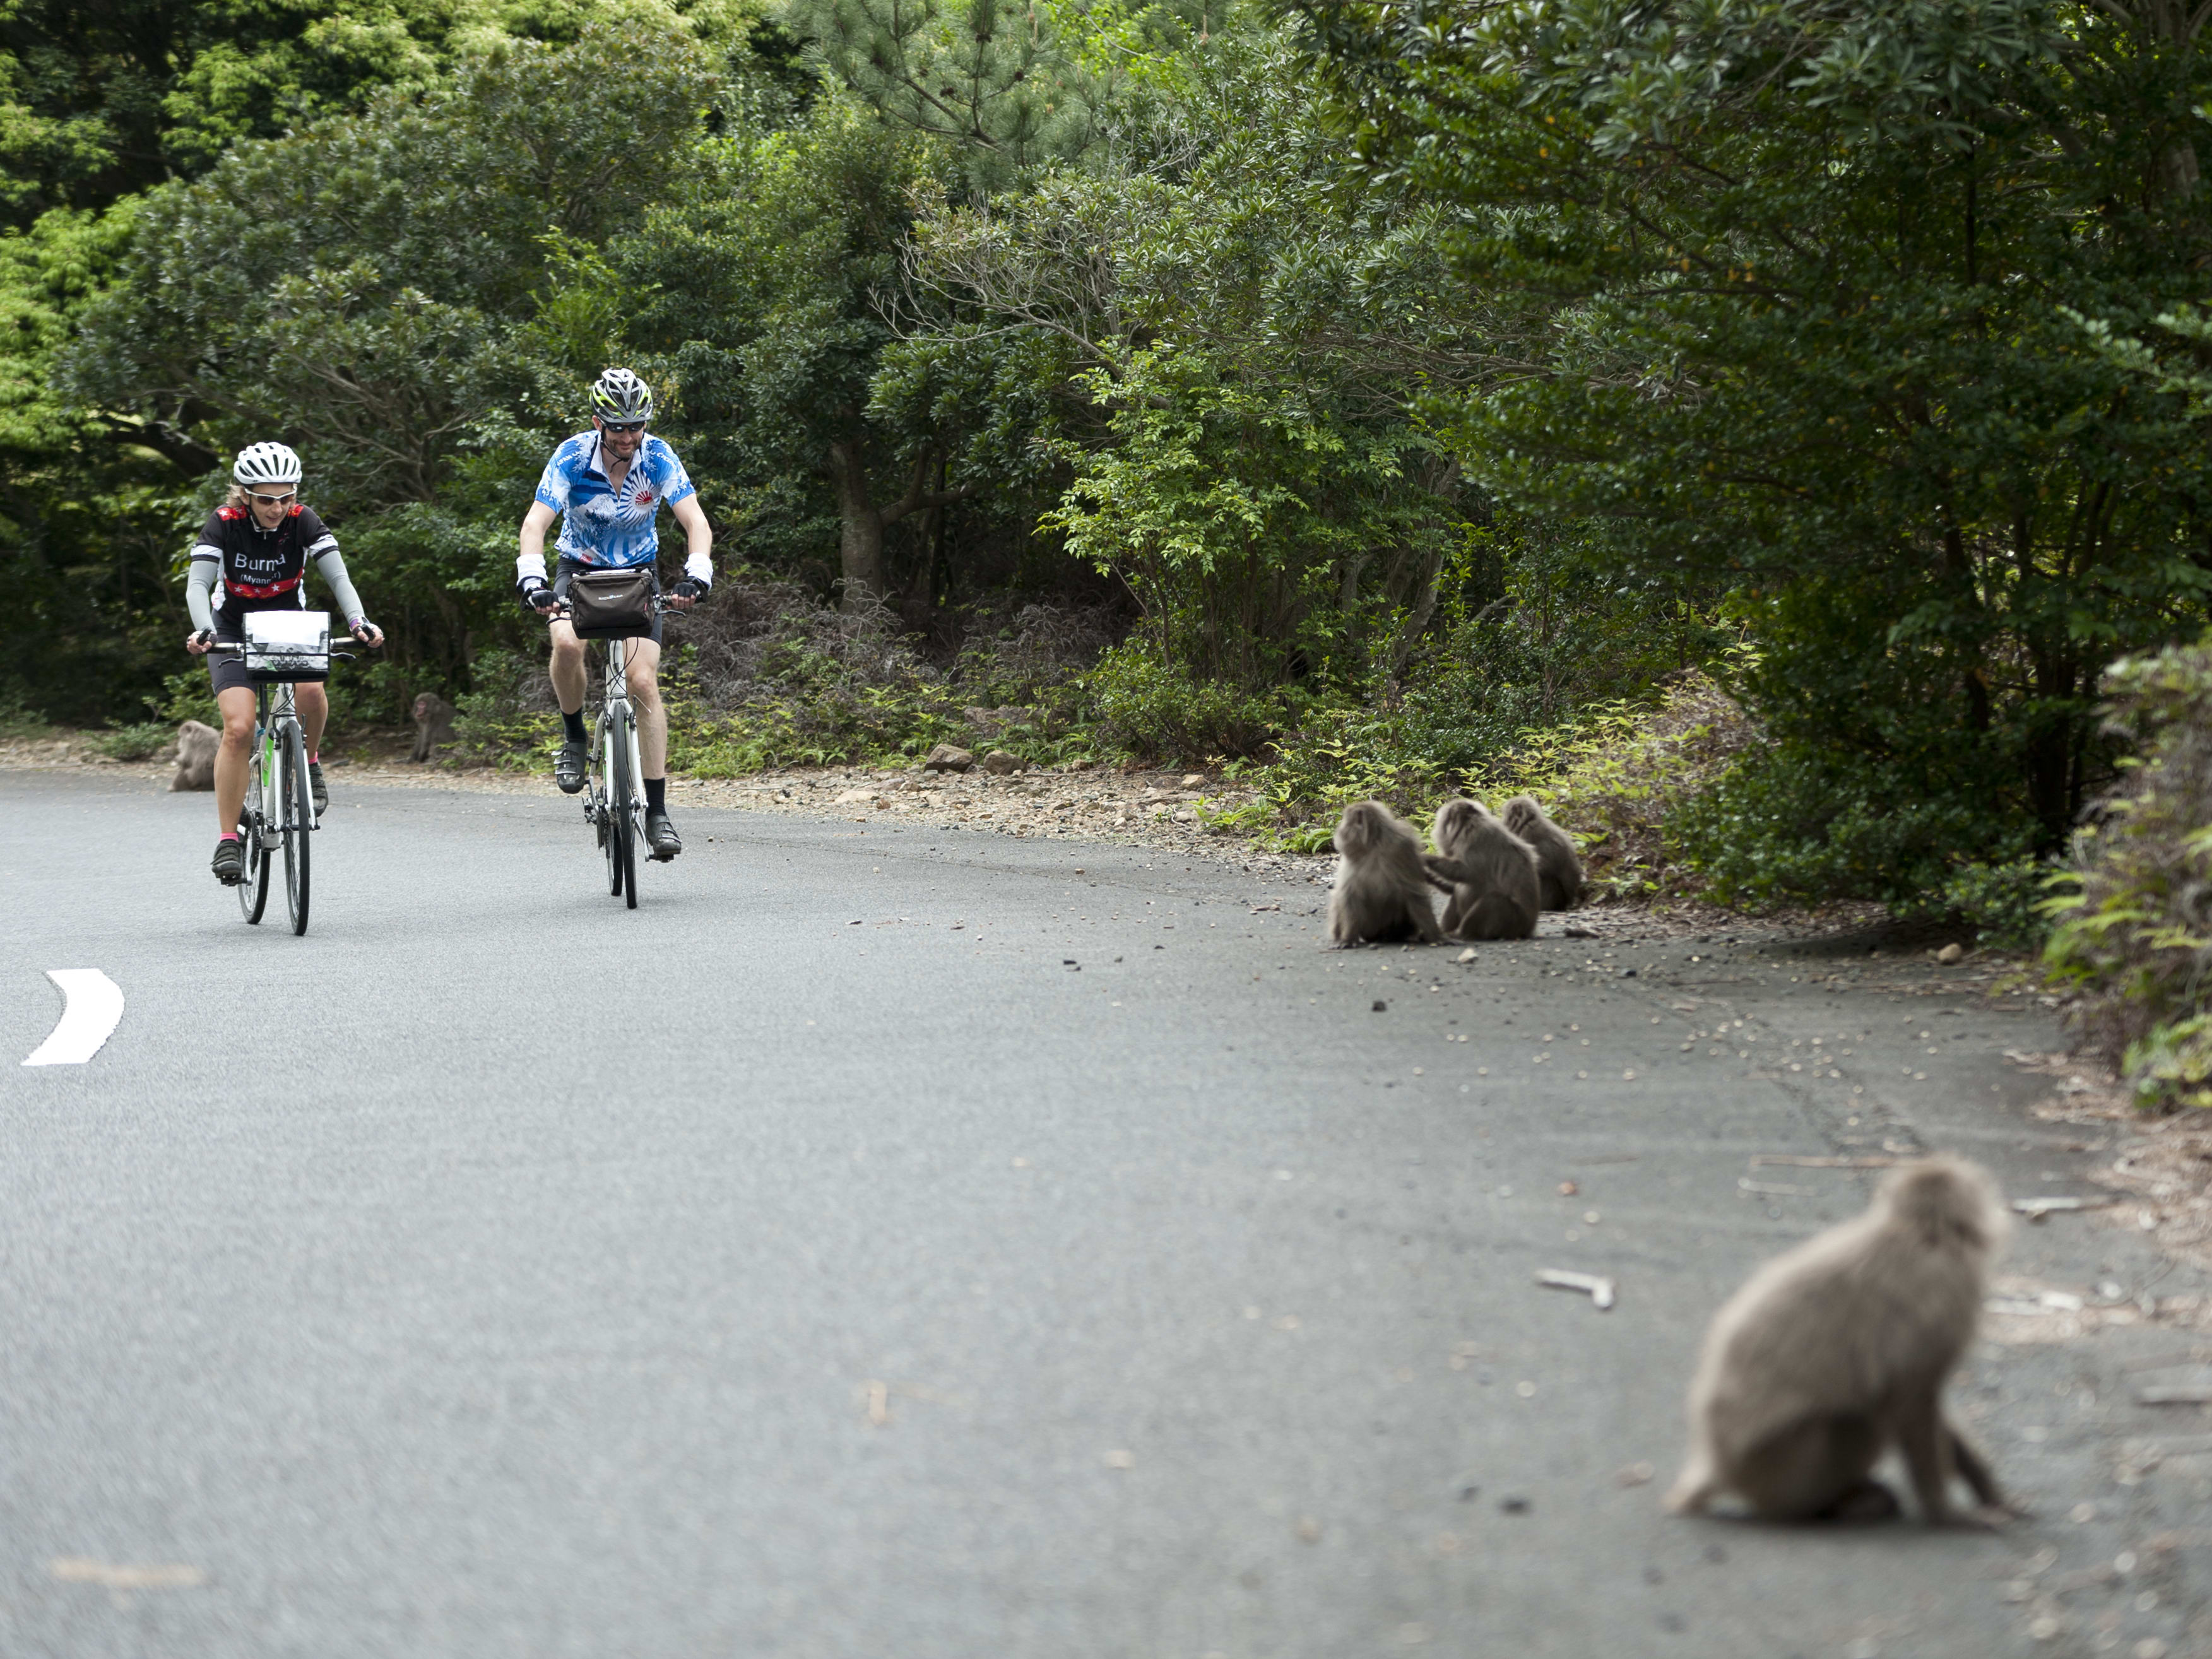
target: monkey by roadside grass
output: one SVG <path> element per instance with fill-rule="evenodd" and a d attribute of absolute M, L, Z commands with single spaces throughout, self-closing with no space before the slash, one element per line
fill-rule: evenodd
<path fill-rule="evenodd" d="M 2008 1229 L 2008 1218 L 1991 1177 L 1971 1162 L 1946 1155 L 1903 1164 L 1888 1172 L 1868 1211 L 1768 1261 L 1721 1308 L 1709 1328 L 1690 1394 L 1691 1452 L 1665 1505 L 1674 1513 L 1699 1513 L 1722 1492 L 1740 1493 L 1762 1520 L 1878 1520 L 1899 1514 L 1898 1498 L 1869 1474 L 1890 1443 L 1900 1449 L 1924 1517 L 1932 1525 L 1990 1518 L 2007 1507 L 1988 1465 L 1943 1415 L 1943 1383 L 1975 1334 L 1990 1261 Z M 1983 1513 L 1964 1516 L 1953 1507 L 1948 1485 L 1954 1472 L 1972 1488 Z"/>
<path fill-rule="evenodd" d="M 435 746 L 453 739 L 454 707 L 434 693 L 423 692 L 415 699 L 412 711 L 417 732 L 409 760 L 416 763 L 427 762 Z"/>
<path fill-rule="evenodd" d="M 1533 798 L 1523 793 L 1505 802 L 1500 816 L 1505 827 L 1534 848 L 1540 878 L 1541 908 L 1546 910 L 1572 910 L 1581 901 L 1584 882 L 1583 868 L 1571 838 L 1550 818 Z"/>
<path fill-rule="evenodd" d="M 1442 921 L 1445 935 L 1468 940 L 1533 938 L 1541 900 L 1536 851 L 1478 801 L 1455 797 L 1438 807 L 1431 828 L 1438 853 L 1425 855 L 1425 864 L 1434 884 L 1449 894 Z"/>
<path fill-rule="evenodd" d="M 220 733 L 200 721 L 186 720 L 179 727 L 176 754 L 177 769 L 170 786 L 171 792 L 211 790 L 214 787 L 214 764 L 220 741 Z"/>
<path fill-rule="evenodd" d="M 1380 802 L 1366 801 L 1346 806 L 1333 839 L 1340 857 L 1327 911 L 1330 940 L 1338 945 L 1415 939 L 1434 944 L 1440 939 L 1418 835 Z"/>

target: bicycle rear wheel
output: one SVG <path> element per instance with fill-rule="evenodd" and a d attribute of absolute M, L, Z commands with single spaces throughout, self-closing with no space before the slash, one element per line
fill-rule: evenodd
<path fill-rule="evenodd" d="M 612 880 L 613 892 L 626 898 L 627 908 L 636 908 L 635 857 L 637 826 L 633 801 L 636 786 L 631 775 L 629 719 L 625 711 L 608 726 L 610 800 L 610 860 L 617 866 Z"/>
<path fill-rule="evenodd" d="M 314 823 L 311 789 L 303 733 L 296 726 L 287 728 L 279 751 L 279 804 L 289 914 L 295 935 L 303 935 L 307 929 L 309 913 L 310 836 Z"/>
<path fill-rule="evenodd" d="M 247 791 L 238 828 L 246 856 L 245 878 L 235 889 L 244 919 L 251 925 L 258 925 L 265 910 L 270 891 L 272 863 L 263 841 L 264 786 L 264 745 L 257 732 L 256 744 L 250 763 Z"/>

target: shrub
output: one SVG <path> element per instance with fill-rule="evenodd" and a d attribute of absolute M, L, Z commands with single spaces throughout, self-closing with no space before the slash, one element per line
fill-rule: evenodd
<path fill-rule="evenodd" d="M 1935 790 L 1900 763 L 1791 741 L 1748 750 L 1707 789 L 1684 803 L 1670 828 L 1682 857 L 1705 879 L 1717 902 L 1754 906 L 1868 898 L 1911 908 L 1942 890 L 1960 861 L 2003 863 L 2023 855 L 2027 826 L 2015 817 L 1993 812 L 1987 799 Z"/>
<path fill-rule="evenodd" d="M 2121 787 L 2103 804 L 2102 822 L 2076 836 L 2071 891 L 2051 902 L 2057 921 L 2044 955 L 2050 978 L 2072 993 L 2068 1018 L 2082 1045 L 2117 1065 L 2144 1107 L 2212 1106 L 2212 635 L 2203 641 L 2115 664 L 2105 678 L 2107 729 L 2135 738 L 2138 755 Z"/>
<path fill-rule="evenodd" d="M 461 745 L 489 762 L 526 766 L 546 761 L 558 740 L 560 726 L 543 662 L 519 652 L 495 647 L 482 652 L 471 669 L 475 688 L 456 697 L 455 738 Z"/>
<path fill-rule="evenodd" d="M 131 762 L 149 759 L 176 741 L 176 726 L 164 722 L 155 721 L 130 726 L 95 736 L 91 745 L 103 755 L 118 761 Z"/>
<path fill-rule="evenodd" d="M 1104 652 L 1084 684 L 1093 702 L 1100 740 L 1140 757 L 1201 762 L 1218 757 L 1249 757 L 1267 746 L 1284 726 L 1284 710 L 1279 698 L 1241 691 L 1226 683 L 1193 681 L 1163 664 L 1144 641 L 1133 639 Z"/>
<path fill-rule="evenodd" d="M 2048 907 L 2054 881 L 2065 879 L 2051 863 L 2032 856 L 1991 863 L 1970 862 L 1959 866 L 1926 899 L 1896 906 L 1903 915 L 1935 917 L 1972 927 L 1978 944 L 2005 951 L 2034 951 L 2040 949 L 2051 932 Z"/>
<path fill-rule="evenodd" d="M 1580 842 L 1590 884 L 1599 891 L 1624 898 L 1677 896 L 1698 885 L 1694 872 L 1681 861 L 1675 824 L 1686 806 L 1759 743 L 1759 727 L 1718 682 L 1699 669 L 1676 675 L 1656 707 L 1619 703 L 1598 709 L 1569 729 L 1531 734 L 1491 773 L 1495 793 L 1530 793 Z"/>

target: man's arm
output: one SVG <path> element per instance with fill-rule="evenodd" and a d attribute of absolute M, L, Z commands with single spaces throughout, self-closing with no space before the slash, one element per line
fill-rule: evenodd
<path fill-rule="evenodd" d="M 710 586 L 714 575 L 710 556 L 714 540 L 711 528 L 696 495 L 685 495 L 671 508 L 677 523 L 684 530 L 687 538 L 686 578 Z"/>
<path fill-rule="evenodd" d="M 532 501 L 519 531 L 519 553 L 516 563 L 518 590 L 526 594 L 532 586 L 546 585 L 548 576 L 544 546 L 546 534 L 558 514 L 541 501 Z"/>
<path fill-rule="evenodd" d="M 713 571 L 711 559 L 712 530 L 695 494 L 687 495 L 675 502 L 670 510 L 687 537 L 687 554 L 684 582 L 671 589 L 668 601 L 672 609 L 686 609 L 712 585 Z M 687 584 L 696 584 L 695 592 L 687 593 L 683 590 Z"/>

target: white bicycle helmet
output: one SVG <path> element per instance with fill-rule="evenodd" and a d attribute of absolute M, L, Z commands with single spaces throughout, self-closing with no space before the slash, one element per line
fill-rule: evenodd
<path fill-rule="evenodd" d="M 240 485 L 296 484 L 301 480 L 303 471 L 299 456 L 289 447 L 275 441 L 260 441 L 250 445 L 238 453 L 233 466 L 233 479 Z"/>
<path fill-rule="evenodd" d="M 653 399 L 649 387 L 628 368 L 611 368 L 605 371 L 592 387 L 592 407 L 594 416 L 603 421 L 618 422 L 649 421 L 653 412 Z"/>

